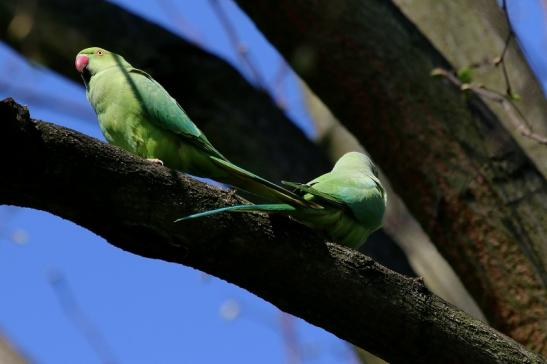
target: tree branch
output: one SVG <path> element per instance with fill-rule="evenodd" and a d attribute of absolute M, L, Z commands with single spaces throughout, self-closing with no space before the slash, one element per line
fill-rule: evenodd
<path fill-rule="evenodd" d="M 330 169 L 330 163 L 320 148 L 307 138 L 275 104 L 269 95 L 251 85 L 226 62 L 162 28 L 105 1 L 81 0 L 77 2 L 64 0 L 35 1 L 31 0 L 9 0 L 0 2 L 0 37 L 12 47 L 30 59 L 43 64 L 55 71 L 81 84 L 80 76 L 73 68 L 75 52 L 92 44 L 105 46 L 125 55 L 132 62 L 150 72 L 182 105 L 217 148 L 237 164 L 272 180 L 284 180 L 307 181 Z M 377 233 L 361 250 L 374 255 L 384 264 L 392 268 L 408 267 L 408 262 L 394 242 L 385 233 Z M 9 30 L 14 18 L 25 17 L 30 23 L 29 32 L 24 37 L 16 36 Z M 386 251 L 392 254 L 380 256 L 379 251 Z M 59 37 L 52 34 L 63 34 L 71 36 Z M 379 243 L 384 249 L 377 249 Z"/>
<path fill-rule="evenodd" d="M 251 0 L 236 0 L 240 5 L 332 111 L 353 133 L 378 162 L 395 189 L 464 282 L 493 325 L 517 340 L 540 352 L 547 353 L 547 223 L 547 184 L 542 176 L 487 107 L 476 97 L 466 97 L 445 82 L 429 77 L 435 67 L 452 68 L 430 43 L 391 1 L 345 0 L 334 3 L 328 0 Z"/>
<path fill-rule="evenodd" d="M 427 292 L 420 280 L 409 279 L 386 269 L 360 253 L 331 243 L 326 244 L 314 233 L 284 217 L 269 217 L 259 214 L 233 214 L 182 224 L 173 223 L 174 218 L 202 210 L 243 201 L 231 192 L 208 186 L 175 171 L 146 162 L 119 149 L 73 131 L 47 123 L 31 120 L 27 110 L 9 99 L 0 103 L 0 151 L 4 158 L 5 175 L 0 181 L 0 203 L 41 209 L 70 220 L 100 235 L 119 248 L 144 256 L 188 265 L 230 281 L 273 303 L 281 309 L 299 316 L 355 344 L 366 348 L 391 361 L 413 363 L 432 361 L 451 363 L 463 362 L 484 363 L 540 363 L 545 361 L 513 341 Z"/>

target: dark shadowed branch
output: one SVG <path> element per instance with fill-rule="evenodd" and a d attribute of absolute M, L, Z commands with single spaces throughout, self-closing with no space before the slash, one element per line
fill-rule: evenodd
<path fill-rule="evenodd" d="M 427 292 L 420 280 L 406 278 L 383 267 L 358 252 L 324 241 L 311 231 L 284 217 L 272 218 L 259 214 L 223 215 L 186 224 L 173 224 L 174 218 L 205 209 L 243 201 L 231 192 L 211 187 L 169 169 L 149 163 L 120 150 L 68 129 L 29 119 L 28 111 L 10 100 L 0 103 L 0 151 L 5 157 L 3 167 L 7 172 L 0 181 L 0 203 L 41 209 L 70 220 L 100 235 L 117 247 L 142 256 L 188 265 L 230 281 L 273 303 L 277 306 L 393 362 L 417 363 L 430 362 L 457 363 L 542 363 L 546 361 L 513 341 Z"/>

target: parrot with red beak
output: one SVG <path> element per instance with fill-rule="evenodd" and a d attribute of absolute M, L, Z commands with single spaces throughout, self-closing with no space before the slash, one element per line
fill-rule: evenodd
<path fill-rule="evenodd" d="M 252 193 L 266 200 L 267 204 L 253 205 L 239 205 L 195 214 L 176 221 L 201 218 L 223 212 L 260 212 L 284 214 L 307 226 L 324 233 L 333 240 L 354 248 L 363 244 L 369 235 L 381 226 L 386 202 L 386 194 L 379 180 L 376 168 L 368 156 L 355 152 L 348 153 L 339 160 L 331 171 L 305 184 L 284 182 L 292 191 L 266 180 L 231 163 L 212 145 L 168 92 L 147 73 L 132 66 L 121 56 L 98 47 L 91 47 L 79 52 L 75 60 L 75 68 L 81 73 L 86 89 L 86 94 L 98 117 L 100 127 L 107 141 L 137 155 L 190 174 L 213 179 Z"/>
<path fill-rule="evenodd" d="M 280 201 L 298 205 L 311 205 L 296 194 L 239 167 L 227 160 L 208 140 L 198 127 L 193 123 L 179 104 L 166 90 L 147 73 L 134 67 L 121 56 L 99 47 L 91 47 L 78 52 L 75 61 L 75 68 L 81 75 L 85 85 L 87 97 L 97 115 L 102 133 L 108 142 L 149 160 L 196 176 L 208 178 L 231 185 L 259 196 L 269 201 Z"/>

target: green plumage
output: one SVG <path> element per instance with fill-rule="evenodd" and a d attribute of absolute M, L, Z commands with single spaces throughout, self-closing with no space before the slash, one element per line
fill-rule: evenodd
<path fill-rule="evenodd" d="M 86 88 L 87 97 L 98 117 L 101 130 L 108 142 L 147 159 L 160 159 L 166 166 L 194 175 L 213 179 L 248 191 L 271 201 L 286 202 L 298 205 L 304 203 L 300 197 L 283 188 L 232 164 L 217 150 L 212 145 L 206 137 L 190 119 L 180 106 L 161 85 L 145 72 L 133 67 L 121 56 L 100 48 L 92 47 L 79 52 L 76 59 L 77 67 L 82 74 Z M 83 60 L 87 62 L 82 67 L 77 63 Z"/>
<path fill-rule="evenodd" d="M 284 182 L 293 192 L 253 174 L 229 162 L 208 140 L 165 89 L 145 72 L 131 66 L 123 57 L 100 48 L 94 47 L 82 50 L 76 57 L 76 68 L 82 73 L 88 98 L 98 117 L 101 130 L 108 142 L 147 159 L 159 159 L 168 167 L 235 186 L 260 196 L 271 203 L 262 205 L 245 205 L 229 207 L 193 215 L 179 220 L 203 217 L 223 212 L 250 212 L 255 211 L 287 214 L 303 224 L 325 233 L 333 240 L 355 248 L 362 244 L 370 234 L 381 226 L 386 200 L 385 192 L 380 183 L 373 163 L 366 155 L 354 152 L 346 154 L 337 162 L 332 171 L 304 184 Z"/>
<path fill-rule="evenodd" d="M 261 212 L 286 214 L 305 225 L 323 232 L 331 239 L 353 248 L 357 248 L 364 243 L 370 234 L 381 227 L 386 203 L 386 194 L 378 178 L 376 168 L 368 156 L 355 152 L 351 152 L 344 155 L 335 165 L 332 171 L 318 177 L 306 184 L 283 182 L 294 189 L 296 193 L 306 201 L 313 202 L 315 206 L 297 206 L 289 204 L 242 205 L 227 207 L 195 214 L 178 220 L 179 221 L 204 217 L 224 212 Z"/>

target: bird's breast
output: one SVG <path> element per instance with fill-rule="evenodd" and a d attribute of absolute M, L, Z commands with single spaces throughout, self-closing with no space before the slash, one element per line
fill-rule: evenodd
<path fill-rule="evenodd" d="M 146 117 L 143 108 L 133 94 L 126 90 L 127 86 L 125 82 L 117 82 L 116 78 L 117 74 L 109 74 L 105 72 L 105 74 L 96 75 L 91 79 L 88 95 L 89 100 L 96 112 L 101 130 L 108 142 L 138 154 L 138 146 L 142 144 L 143 140 L 144 122 Z M 104 79 L 109 76 L 112 79 Z"/>

